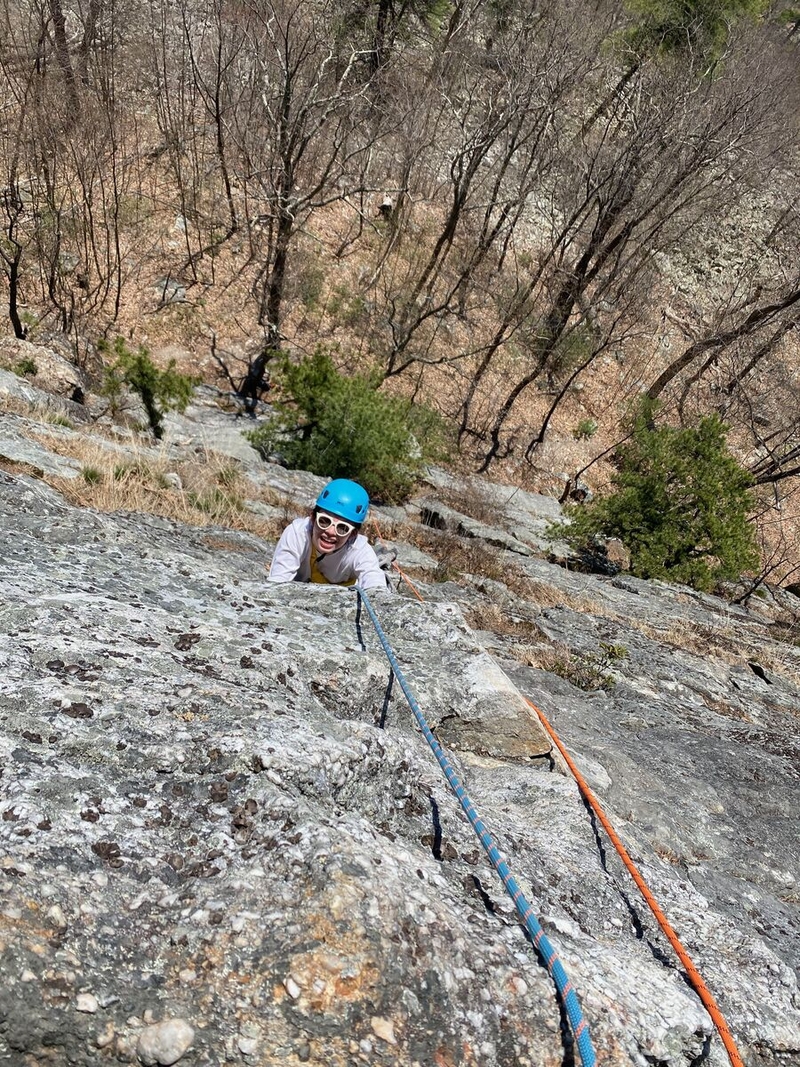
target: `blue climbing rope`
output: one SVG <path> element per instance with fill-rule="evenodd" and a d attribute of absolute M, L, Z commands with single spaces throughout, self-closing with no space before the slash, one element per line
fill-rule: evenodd
<path fill-rule="evenodd" d="M 461 784 L 441 746 L 434 736 L 404 676 L 367 594 L 358 587 L 356 592 L 366 608 L 393 672 L 420 727 L 448 781 L 500 878 L 550 975 L 553 979 L 566 1012 L 583 1067 L 596 1067 L 596 1056 L 577 995 L 556 952 L 535 916 L 534 912 L 502 857 L 491 835 L 478 815 L 467 792 Z"/>

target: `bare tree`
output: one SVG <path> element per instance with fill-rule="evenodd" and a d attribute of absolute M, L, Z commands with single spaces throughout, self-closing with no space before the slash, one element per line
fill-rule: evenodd
<path fill-rule="evenodd" d="M 30 112 L 35 106 L 37 67 L 42 55 L 44 28 L 42 21 L 33 19 L 29 25 L 17 21 L 7 6 L 3 11 L 4 47 L 0 48 L 0 74 L 2 81 L 4 105 L 0 114 L 0 150 L 3 162 L 2 179 L 3 238 L 0 242 L 0 257 L 8 283 L 8 313 L 15 336 L 23 340 L 28 333 L 20 318 L 20 297 L 24 261 L 30 242 L 29 224 L 31 217 L 31 188 L 25 169 L 24 139 Z M 37 28 L 34 37 L 30 37 L 30 24 Z"/>
<path fill-rule="evenodd" d="M 70 123 L 77 121 L 80 113 L 80 98 L 78 90 L 69 46 L 67 41 L 66 22 L 61 0 L 48 0 L 50 26 L 46 28 L 52 35 L 55 57 L 63 78 L 67 109 Z"/>
<path fill-rule="evenodd" d="M 585 321 L 587 308 L 595 309 L 593 328 L 609 338 L 625 319 L 619 313 L 621 300 L 629 296 L 637 281 L 653 275 L 653 255 L 690 238 L 697 221 L 712 212 L 717 213 L 740 192 L 731 172 L 731 160 L 757 152 L 757 145 L 775 143 L 776 117 L 771 110 L 776 86 L 756 83 L 747 62 L 739 70 L 732 65 L 727 78 L 685 85 L 680 72 L 651 71 L 632 106 L 596 125 L 574 148 L 581 180 L 560 182 L 562 226 L 549 250 L 539 257 L 555 268 L 534 278 L 525 293 L 527 312 L 539 321 L 530 370 L 515 383 L 499 406 L 490 433 L 490 446 L 483 459 L 484 470 L 502 451 L 502 431 L 517 401 L 539 377 L 564 337 Z"/>
<path fill-rule="evenodd" d="M 358 193 L 366 183 L 370 149 L 379 135 L 368 103 L 365 80 L 355 74 L 364 57 L 350 48 L 339 52 L 329 32 L 332 7 L 269 1 L 248 3 L 245 40 L 248 66 L 247 94 L 235 117 L 231 139 L 246 175 L 248 201 L 260 207 L 249 219 L 260 264 L 254 287 L 258 301 L 258 319 L 265 337 L 261 353 L 253 360 L 240 388 L 249 409 L 253 409 L 269 362 L 282 345 L 281 325 L 291 249 L 296 237 L 314 212 Z"/>
<path fill-rule="evenodd" d="M 747 579 L 744 590 L 735 598 L 735 603 L 746 603 L 761 588 L 769 584 L 788 585 L 800 575 L 800 536 L 798 532 L 800 520 L 800 481 L 789 494 L 781 493 L 776 486 L 770 486 L 767 492 L 762 493 L 754 519 L 759 545 L 760 566 L 758 572 Z"/>
<path fill-rule="evenodd" d="M 463 17 L 432 60 L 428 73 L 400 89 L 394 84 L 398 154 L 404 162 L 398 180 L 403 206 L 369 286 L 376 286 L 382 322 L 371 341 L 384 354 L 385 372 L 390 378 L 420 366 L 469 361 L 484 352 L 487 366 L 508 337 L 492 327 L 487 311 L 497 306 L 507 312 L 509 287 L 506 263 L 516 259 L 518 234 L 535 226 L 531 206 L 537 197 L 549 196 L 548 182 L 554 166 L 555 130 L 567 110 L 567 97 L 585 75 L 591 57 L 574 49 L 574 32 L 561 17 L 543 18 L 539 12 L 522 11 L 506 27 L 507 36 L 494 35 L 489 53 L 479 39 L 485 27 L 476 13 Z M 474 344 L 455 352 L 444 341 L 452 330 L 470 331 Z"/>
<path fill-rule="evenodd" d="M 797 310 L 800 303 L 800 277 L 787 283 L 786 290 L 777 299 L 761 303 L 754 309 L 741 312 L 737 321 L 735 314 L 730 317 L 734 319 L 726 328 L 714 328 L 705 336 L 695 341 L 664 369 L 646 391 L 651 400 L 658 399 L 664 391 L 681 373 L 704 357 L 704 361 L 691 384 L 712 367 L 720 353 L 737 342 L 769 330 L 771 335 L 729 383 L 729 389 L 746 376 L 773 350 L 777 341 L 798 324 Z"/>
<path fill-rule="evenodd" d="M 115 51 L 109 38 L 114 29 L 94 0 L 88 6 L 83 34 L 67 34 L 66 14 L 56 1 L 41 7 L 4 4 L 3 19 L 6 36 L 0 47 L 0 72 L 6 93 L 0 144 L 4 166 L 11 179 L 5 205 L 10 229 L 12 292 L 18 292 L 24 262 L 28 298 L 39 292 L 41 301 L 62 331 L 79 330 L 97 316 L 113 323 L 120 311 L 124 253 L 120 222 L 121 206 L 137 178 L 136 146 L 128 139 L 132 125 L 123 119 L 117 92 L 119 70 L 114 67 Z"/>
<path fill-rule="evenodd" d="M 0 243 L 0 257 L 8 282 L 8 313 L 15 336 L 20 339 L 25 339 L 28 333 L 21 320 L 19 308 L 20 298 L 20 275 L 24 248 L 18 237 L 20 219 L 24 209 L 20 187 L 13 167 L 8 177 L 8 183 L 2 191 L 2 205 L 4 214 L 3 239 Z"/>

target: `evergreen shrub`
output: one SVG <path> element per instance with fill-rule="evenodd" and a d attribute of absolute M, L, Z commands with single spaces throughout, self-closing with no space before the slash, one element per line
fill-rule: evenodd
<path fill-rule="evenodd" d="M 348 477 L 360 482 L 378 502 L 400 502 L 410 494 L 424 462 L 446 455 L 446 434 L 442 420 L 429 408 L 378 391 L 381 381 L 379 373 L 348 375 L 338 370 L 328 352 L 319 347 L 313 355 L 295 364 L 284 356 L 272 381 L 282 398 L 275 403 L 276 415 L 246 436 L 265 458 L 278 453 L 289 467 L 307 470 L 326 477 Z"/>
<path fill-rule="evenodd" d="M 719 582 L 734 579 L 758 564 L 757 539 L 749 518 L 754 506 L 751 490 L 752 479 L 727 449 L 727 428 L 716 415 L 703 418 L 696 428 L 653 427 L 651 411 L 643 410 L 635 419 L 632 440 L 617 453 L 618 470 L 613 479 L 613 492 L 586 505 L 566 508 L 569 521 L 552 529 L 576 548 L 590 548 L 593 536 L 619 537 L 631 552 L 632 571 L 636 576 L 684 583 L 700 590 L 710 590 Z"/>
<path fill-rule="evenodd" d="M 14 369 L 17 375 L 23 377 L 36 377 L 38 370 L 36 362 L 30 357 L 22 357 L 17 363 Z"/>
<path fill-rule="evenodd" d="M 163 415 L 170 410 L 184 411 L 190 401 L 196 380 L 177 371 L 175 360 L 170 360 L 166 368 L 161 371 L 153 362 L 147 349 L 140 345 L 136 351 L 129 350 L 123 338 L 117 337 L 110 351 L 116 360 L 105 369 L 105 378 L 102 391 L 111 401 L 113 406 L 119 407 L 124 386 L 128 387 L 139 395 L 146 411 L 150 428 L 157 439 L 163 435 Z M 102 340 L 98 345 L 100 353 L 109 353 L 109 345 Z"/>

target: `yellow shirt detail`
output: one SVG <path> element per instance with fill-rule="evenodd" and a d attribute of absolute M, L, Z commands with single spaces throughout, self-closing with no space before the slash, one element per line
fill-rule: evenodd
<path fill-rule="evenodd" d="M 312 540 L 310 551 L 310 576 L 309 580 L 311 583 L 324 584 L 336 584 L 346 586 L 351 586 L 355 584 L 356 578 L 354 577 L 348 580 L 332 583 L 321 571 L 317 563 L 317 552 Z"/>

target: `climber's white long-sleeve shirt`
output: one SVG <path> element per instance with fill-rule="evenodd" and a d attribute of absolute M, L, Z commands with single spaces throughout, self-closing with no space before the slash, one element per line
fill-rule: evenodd
<path fill-rule="evenodd" d="M 316 567 L 330 584 L 355 584 L 366 590 L 387 588 L 386 575 L 381 569 L 376 555 L 365 536 L 359 534 L 348 540 L 342 548 L 330 553 L 317 553 Z M 311 581 L 311 540 L 313 524 L 311 518 L 297 518 L 283 532 L 276 547 L 269 573 L 269 581 L 279 583 Z"/>

